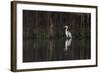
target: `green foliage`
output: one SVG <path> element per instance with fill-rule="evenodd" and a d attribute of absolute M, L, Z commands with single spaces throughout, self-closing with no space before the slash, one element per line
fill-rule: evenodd
<path fill-rule="evenodd" d="M 37 32 L 39 33 L 35 33 L 34 36 L 36 38 L 41 39 L 48 38 L 48 33 L 46 32 Z"/>

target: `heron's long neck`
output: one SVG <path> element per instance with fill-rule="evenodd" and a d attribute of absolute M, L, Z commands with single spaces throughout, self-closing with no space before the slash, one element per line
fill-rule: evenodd
<path fill-rule="evenodd" d="M 66 31 L 68 31 L 67 27 L 65 30 Z"/>

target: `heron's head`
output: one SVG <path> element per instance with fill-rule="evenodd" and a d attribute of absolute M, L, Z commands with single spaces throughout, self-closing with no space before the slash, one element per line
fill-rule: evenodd
<path fill-rule="evenodd" d="M 63 27 L 66 29 L 68 29 L 68 26 L 66 25 Z"/>

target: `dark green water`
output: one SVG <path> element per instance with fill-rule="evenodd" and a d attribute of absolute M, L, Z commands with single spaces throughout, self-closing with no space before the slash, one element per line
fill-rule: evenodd
<path fill-rule="evenodd" d="M 23 62 L 31 62 L 46 61 L 54 61 L 69 60 L 76 60 L 85 59 L 89 59 L 91 58 L 90 51 L 90 47 L 91 49 L 90 44 L 90 43 L 88 39 L 83 39 L 85 38 L 81 39 L 71 39 L 61 38 L 63 39 L 59 39 L 53 40 L 55 39 L 48 39 L 50 40 L 46 39 L 34 39 L 36 40 L 28 39 L 24 40 L 24 42 L 29 42 L 24 44 L 23 58 Z M 71 43 L 70 44 L 70 45 L 67 44 Z"/>

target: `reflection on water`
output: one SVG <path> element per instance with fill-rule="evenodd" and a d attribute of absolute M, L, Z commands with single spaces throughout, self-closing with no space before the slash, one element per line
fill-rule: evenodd
<path fill-rule="evenodd" d="M 29 39 L 25 39 L 24 42 L 27 42 L 23 44 L 23 62 L 30 62 L 45 61 L 53 61 L 68 60 L 73 60 L 86 59 L 90 59 L 90 41 L 87 39 L 82 38 L 84 39 L 69 39 L 63 38 L 61 39 L 33 39 L 35 40 Z"/>
<path fill-rule="evenodd" d="M 65 50 L 67 51 L 69 46 L 71 45 L 72 39 L 66 39 L 65 44 Z"/>

